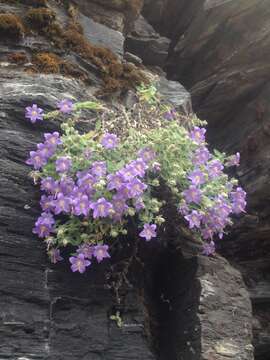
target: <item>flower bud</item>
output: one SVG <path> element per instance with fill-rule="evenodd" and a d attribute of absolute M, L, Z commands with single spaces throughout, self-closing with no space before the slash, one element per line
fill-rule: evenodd
<path fill-rule="evenodd" d="M 176 181 L 172 179 L 171 178 L 168 182 L 169 185 L 174 186 L 176 185 Z"/>
<path fill-rule="evenodd" d="M 160 225 L 165 222 L 165 219 L 161 216 L 157 216 L 155 219 L 155 223 L 159 225 Z"/>
<path fill-rule="evenodd" d="M 110 233 L 110 235 L 114 238 L 116 238 L 118 236 L 118 232 L 116 230 L 112 230 Z"/>
<path fill-rule="evenodd" d="M 159 179 L 155 179 L 152 181 L 152 185 L 155 186 L 159 186 L 160 184 L 158 180 Z"/>
<path fill-rule="evenodd" d="M 130 216 L 134 216 L 136 213 L 135 209 L 130 207 L 129 209 L 128 207 L 128 213 Z"/>

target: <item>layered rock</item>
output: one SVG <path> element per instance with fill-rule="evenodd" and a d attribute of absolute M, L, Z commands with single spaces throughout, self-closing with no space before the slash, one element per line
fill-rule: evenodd
<path fill-rule="evenodd" d="M 125 32 L 139 14 L 142 1 L 115 1 L 99 0 L 88 2 L 76 0 L 78 7 L 74 14 L 72 9 L 67 10 L 54 1 L 48 1 L 49 7 L 62 25 L 66 25 L 72 20 L 78 34 L 84 30 L 84 37 L 94 44 L 107 47 L 119 54 L 114 57 L 111 52 L 99 53 L 102 63 L 95 57 L 85 55 L 85 48 L 62 48 L 43 31 L 27 33 L 16 39 L 0 38 L 0 94 L 1 98 L 0 113 L 1 188 L 0 193 L 0 247 L 2 280 L 0 289 L 1 317 L 0 329 L 1 335 L 0 358 L 7 359 L 97 360 L 102 359 L 165 359 L 172 360 L 219 359 L 253 360 L 253 353 L 251 344 L 251 311 L 249 298 L 239 272 L 221 257 L 207 259 L 200 256 L 192 238 L 171 219 L 171 225 L 162 242 L 142 245 L 141 255 L 146 265 L 142 273 L 130 273 L 131 285 L 123 289 L 123 300 L 120 306 L 106 284 L 104 276 L 108 266 L 93 268 L 83 276 L 71 273 L 67 262 L 56 266 L 50 265 L 46 257 L 45 247 L 30 231 L 39 212 L 38 194 L 27 175 L 28 169 L 24 163 L 28 153 L 41 140 L 42 132 L 54 130 L 59 127 L 59 122 L 31 125 L 24 120 L 24 107 L 35 101 L 46 110 L 53 109 L 57 100 L 67 97 L 73 97 L 78 100 L 86 100 L 104 89 L 104 74 L 102 66 L 111 62 L 125 63 L 121 57 L 124 36 L 118 30 Z M 164 99 L 186 113 L 192 112 L 190 94 L 178 83 L 158 76 L 157 84 Z M 0 12 L 12 12 L 22 17 L 29 8 L 29 2 L 24 2 L 11 5 L 1 1 Z M 124 323 L 119 329 L 109 316 L 120 310 Z M 58 57 L 44 57 L 50 60 L 50 67 L 41 67 L 40 53 L 52 53 Z M 94 115 L 90 112 L 85 114 L 86 128 L 94 122 Z M 264 282 L 260 282 L 260 287 L 253 286 L 256 294 L 265 293 Z M 266 328 L 258 313 L 256 326 Z M 167 46 L 169 41 L 162 39 L 155 33 L 155 43 L 162 41 Z M 114 103 L 119 101 L 120 90 L 112 95 Z M 263 344 L 262 332 L 258 330 L 258 340 Z M 143 34 L 138 33 L 138 41 L 145 42 Z M 92 19 L 88 9 L 95 9 Z M 131 67 L 136 74 L 141 69 Z M 65 74 L 67 61 L 69 71 Z M 131 85 L 130 93 L 134 96 Z M 108 25 L 116 31 L 108 29 Z"/>
<path fill-rule="evenodd" d="M 238 222 L 235 230 L 220 246 L 224 254 L 240 267 L 250 291 L 254 314 L 254 343 L 256 350 L 256 359 L 267 359 L 270 353 L 269 328 L 264 319 L 269 318 L 269 300 L 268 295 L 269 283 L 269 249 L 270 213 L 268 204 L 270 195 L 268 182 L 270 161 L 269 160 L 269 77 L 270 29 L 269 25 L 270 11 L 268 1 L 188 0 L 166 0 L 156 1 L 146 0 L 144 14 L 160 33 L 171 38 L 172 45 L 167 64 L 167 68 L 170 78 L 182 82 L 191 92 L 194 110 L 202 118 L 209 121 L 209 132 L 208 139 L 213 146 L 232 153 L 240 150 L 242 158 L 241 166 L 236 173 L 242 186 L 248 191 L 248 214 Z"/>

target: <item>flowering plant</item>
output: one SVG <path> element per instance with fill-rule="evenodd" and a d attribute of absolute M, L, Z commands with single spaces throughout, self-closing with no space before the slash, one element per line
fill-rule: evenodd
<path fill-rule="evenodd" d="M 44 142 L 37 144 L 37 151 L 30 151 L 30 158 L 25 162 L 35 168 L 31 175 L 40 186 L 42 193 L 40 203 L 42 212 L 35 224 L 33 232 L 46 241 L 48 253 L 53 264 L 63 259 L 60 252 L 61 248 L 72 245 L 75 249 L 69 258 L 72 271 L 84 272 L 94 259 L 99 263 L 110 256 L 110 246 L 119 235 L 127 235 L 132 217 L 137 227 L 137 235 L 148 242 L 157 236 L 159 227 L 167 220 L 162 215 L 167 203 L 158 195 L 163 186 L 169 189 L 175 208 L 203 242 L 203 254 L 210 255 L 215 251 L 214 236 L 222 238 L 226 227 L 232 224 L 231 215 L 243 212 L 246 204 L 244 191 L 235 179 L 230 179 L 224 171 L 224 167 L 239 166 L 240 154 L 228 157 L 224 154 L 216 151 L 212 154 L 208 150 L 205 138 L 206 129 L 201 126 L 205 124 L 196 118 L 188 121 L 169 106 L 163 106 L 151 88 L 152 98 L 139 102 L 130 113 L 127 109 L 117 110 L 107 110 L 96 102 L 73 103 L 69 100 L 64 100 L 57 104 L 58 110 L 46 114 L 36 104 L 26 108 L 26 117 L 33 123 L 62 115 L 66 120 L 61 124 L 62 136 L 58 132 L 44 133 Z M 81 113 L 85 109 L 91 109 L 96 112 L 98 120 L 94 130 L 82 134 L 76 128 Z M 115 117 L 120 125 L 120 129 L 116 126 Z M 135 120 L 138 113 L 140 121 Z M 146 93 L 144 88 L 141 96 Z"/>

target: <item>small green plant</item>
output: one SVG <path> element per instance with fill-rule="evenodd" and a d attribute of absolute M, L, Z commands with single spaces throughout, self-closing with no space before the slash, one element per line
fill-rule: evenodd
<path fill-rule="evenodd" d="M 217 151 L 210 153 L 205 140 L 205 128 L 199 126 L 203 123 L 196 118 L 192 119 L 187 126 L 183 125 L 182 118 L 174 109 L 160 104 L 155 88 L 140 87 L 138 95 L 141 100 L 136 109 L 140 121 L 131 122 L 136 116 L 122 108 L 120 117 L 116 110 L 109 110 L 95 102 L 74 103 L 69 100 L 64 100 L 57 104 L 59 109 L 46 114 L 36 104 L 26 108 L 26 117 L 34 123 L 39 120 L 49 120 L 63 114 L 68 118 L 61 125 L 62 135 L 57 132 L 44 134 L 45 142 L 37 145 L 37 150 L 31 152 L 27 164 L 33 166 L 34 170 L 31 175 L 43 193 L 40 201 L 42 212 L 35 225 L 33 232 L 46 241 L 49 255 L 53 263 L 62 260 L 60 249 L 69 245 L 74 249 L 69 258 L 72 271 L 84 272 L 94 259 L 99 263 L 110 256 L 110 247 L 116 239 L 129 233 L 131 224 L 136 224 L 138 237 L 148 241 L 158 236 L 158 229 L 167 219 L 163 217 L 166 202 L 160 195 L 165 188 L 170 195 L 170 201 L 175 204 L 175 209 L 187 222 L 204 243 L 203 253 L 207 255 L 214 254 L 215 248 L 213 240 L 215 235 L 222 237 L 228 225 L 232 224 L 231 215 L 243 212 L 246 204 L 244 191 L 235 179 L 230 179 L 224 171 L 224 167 L 239 166 L 239 154 L 228 157 L 224 154 Z M 97 120 L 95 129 L 86 133 L 81 133 L 76 128 L 81 112 L 85 109 L 91 109 L 97 112 Z M 124 119 L 129 126 L 127 131 L 115 133 L 109 132 L 108 128 L 114 127 L 111 118 Z M 107 111 L 109 122 L 103 121 Z"/>
<path fill-rule="evenodd" d="M 123 321 L 120 315 L 120 313 L 118 310 L 115 315 L 111 315 L 110 317 L 110 321 L 111 320 L 116 322 L 117 327 L 121 328 L 123 325 Z"/>

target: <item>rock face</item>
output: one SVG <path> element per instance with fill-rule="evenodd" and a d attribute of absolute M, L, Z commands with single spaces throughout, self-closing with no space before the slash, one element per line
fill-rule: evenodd
<path fill-rule="evenodd" d="M 170 41 L 167 37 L 161 37 L 144 18 L 143 16 L 139 16 L 135 22 L 132 31 L 128 35 L 126 39 L 125 46 L 127 51 L 135 54 L 141 57 L 145 65 L 152 65 L 156 66 L 163 67 L 167 58 Z"/>
<path fill-rule="evenodd" d="M 136 359 L 183 360 L 216 359 L 253 360 L 251 325 L 253 320 L 256 350 L 262 360 L 268 348 L 268 325 L 266 318 L 269 295 L 268 279 L 266 273 L 267 261 L 259 251 L 255 253 L 254 262 L 259 271 L 254 276 L 251 260 L 255 246 L 239 259 L 239 267 L 249 287 L 255 316 L 252 320 L 250 299 L 239 271 L 221 256 L 210 259 L 200 256 L 194 243 L 173 219 L 164 239 L 151 244 L 142 244 L 140 250 L 145 266 L 137 281 L 133 271 L 129 274 L 131 284 L 123 289 L 122 304 L 118 305 L 111 291 L 107 288 L 104 276 L 110 264 L 91 269 L 84 275 L 71 274 L 67 262 L 54 266 L 47 261 L 45 246 L 32 233 L 32 227 L 39 212 L 38 199 L 38 190 L 34 188 L 27 174 L 30 169 L 24 164 L 28 153 L 41 139 L 43 131 L 53 131 L 59 127 L 59 122 L 32 125 L 24 120 L 24 107 L 35 102 L 47 110 L 53 108 L 57 100 L 69 97 L 85 100 L 93 97 L 97 90 L 103 91 L 102 72 L 97 64 L 73 50 L 60 48 L 45 35 L 44 28 L 42 33 L 30 32 L 16 41 L 1 37 L 0 42 L 0 186 L 0 246 L 1 266 L 0 305 L 0 359 L 21 360 L 47 359 L 52 360 L 115 360 Z M 98 45 L 109 47 L 121 58 L 124 39 L 128 43 L 135 33 L 126 34 L 138 16 L 142 5 L 142 1 L 77 0 L 76 21 L 80 22 L 87 39 Z M 237 260 L 246 238 L 259 229 L 263 242 L 267 240 L 267 211 L 266 202 L 259 202 L 256 194 L 263 196 L 259 182 L 250 208 L 255 209 L 263 204 L 266 217 L 262 219 L 265 231 L 254 214 L 245 217 L 235 230 L 234 237 L 227 239 L 223 253 L 231 259 Z M 169 53 L 171 82 L 161 76 L 157 81 L 160 93 L 176 107 L 187 113 L 192 111 L 190 95 L 177 81 L 180 77 L 176 63 L 177 50 Z M 136 40 L 141 44 L 155 44 L 145 56 L 143 47 L 133 52 L 151 65 L 162 65 L 167 55 L 169 40 L 160 37 L 141 16 L 136 24 L 142 24 L 148 33 L 137 31 Z M 153 6 L 157 31 L 171 38 L 173 47 L 178 43 L 180 33 L 174 34 L 171 26 L 165 33 L 166 23 L 173 24 L 178 9 L 183 9 L 185 2 L 156 1 Z M 69 74 L 63 73 L 64 63 L 52 62 L 48 68 L 33 69 L 33 60 L 39 52 L 52 52 L 65 62 L 69 61 Z M 211 12 L 209 1 L 205 10 L 199 0 L 189 2 L 188 13 L 182 15 L 177 32 L 192 25 L 192 18 L 196 19 L 197 9 Z M 13 3 L 2 1 L 0 5 L 0 13 L 11 12 L 21 16 L 30 8 L 31 0 Z M 71 20 L 66 10 L 59 2 L 47 1 L 49 9 L 53 9 L 63 25 Z M 247 161 L 240 170 L 246 183 L 254 181 L 253 168 Z M 229 148 L 233 148 L 218 130 L 211 132 L 213 141 L 223 139 L 220 145 Z M 124 322 L 120 329 L 109 317 L 119 310 Z M 163 26 L 159 27 L 160 21 L 158 6 L 164 10 Z M 241 124 L 237 122 L 229 134 L 240 132 Z M 92 125 L 93 115 L 90 111 L 83 120 L 90 120 L 86 127 Z M 190 72 L 204 74 L 191 66 Z M 195 96 L 195 109 L 201 111 Z M 216 119 L 209 116 L 211 128 Z M 194 95 L 193 86 L 184 81 Z M 168 11 L 168 6 L 173 4 L 175 11 Z M 119 102 L 118 91 L 113 100 Z M 108 56 L 103 61 L 110 63 Z M 205 83 L 210 76 L 207 72 Z M 266 154 L 261 153 L 262 160 Z"/>
<path fill-rule="evenodd" d="M 161 34 L 171 38 L 172 44 L 167 63 L 167 68 L 170 78 L 184 84 L 191 93 L 194 110 L 199 116 L 209 122 L 209 140 L 213 146 L 231 153 L 241 151 L 242 163 L 236 173 L 242 186 L 248 191 L 248 214 L 238 222 L 234 232 L 220 246 L 224 254 L 239 267 L 249 288 L 253 304 L 254 322 L 254 342 L 256 359 L 269 359 L 270 343 L 269 320 L 269 290 L 270 286 L 269 263 L 270 210 L 269 206 L 270 190 L 268 183 L 270 162 L 269 134 L 269 80 L 270 28 L 269 24 L 270 12 L 268 1 L 247 0 L 243 1 L 166 0 L 156 1 L 146 0 L 145 4 L 144 15 Z"/>

